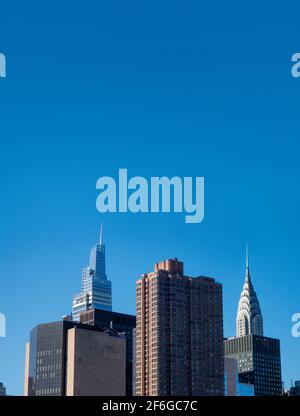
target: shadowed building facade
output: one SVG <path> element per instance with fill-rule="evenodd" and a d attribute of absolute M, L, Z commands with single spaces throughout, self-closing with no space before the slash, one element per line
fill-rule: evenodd
<path fill-rule="evenodd" d="M 295 381 L 294 386 L 292 382 L 292 385 L 289 391 L 289 395 L 292 396 L 300 396 L 300 380 L 296 381 Z"/>
<path fill-rule="evenodd" d="M 132 375 L 133 367 L 133 331 L 136 326 L 136 316 L 121 313 L 96 309 L 91 309 L 80 314 L 80 322 L 84 324 L 94 325 L 99 329 L 105 330 L 110 329 L 114 330 L 121 334 L 123 334 L 126 340 L 126 396 L 132 396 L 133 392 L 133 373 Z"/>
<path fill-rule="evenodd" d="M 112 336 L 105 332 L 95 331 L 78 327 L 75 327 L 68 330 L 67 339 L 67 357 L 66 380 L 66 396 L 125 396 L 126 392 L 126 358 L 126 342 L 124 338 Z"/>
<path fill-rule="evenodd" d="M 225 357 L 235 358 L 238 363 L 238 374 L 240 383 L 252 384 L 254 387 L 254 396 L 279 396 L 282 392 L 281 367 L 280 348 L 280 340 L 257 335 L 248 335 L 243 337 L 232 338 L 225 341 L 224 345 L 225 351 Z"/>
<path fill-rule="evenodd" d="M 0 384 L 0 396 L 6 396 L 6 388 L 2 382 Z"/>
<path fill-rule="evenodd" d="M 193 278 L 184 275 L 182 262 L 175 259 L 169 259 L 156 264 L 153 272 L 143 275 L 137 282 L 136 290 L 137 298 L 136 353 L 136 381 L 135 392 L 136 396 L 185 395 L 224 395 L 223 338 L 222 285 L 211 278 L 202 276 Z"/>

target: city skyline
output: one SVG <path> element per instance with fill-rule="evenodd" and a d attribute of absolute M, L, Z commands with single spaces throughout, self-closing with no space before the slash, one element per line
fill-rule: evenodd
<path fill-rule="evenodd" d="M 135 365 L 136 377 L 134 391 L 139 395 L 222 395 L 224 391 L 224 368 L 221 364 L 222 358 L 223 342 L 225 338 L 225 357 L 236 358 L 238 365 L 240 382 L 253 384 L 256 394 L 278 394 L 282 391 L 281 372 L 280 340 L 263 336 L 262 317 L 258 300 L 251 281 L 248 252 L 248 243 L 246 243 L 246 268 L 244 285 L 238 304 L 236 327 L 237 332 L 235 337 L 223 338 L 223 307 L 222 284 L 213 278 L 202 275 L 197 277 L 188 277 L 184 271 L 184 263 L 176 258 L 163 260 L 155 264 L 154 272 L 145 273 L 136 281 L 137 287 L 136 305 L 137 315 L 137 325 L 134 337 L 137 343 L 134 349 L 136 357 Z M 69 383 L 64 368 L 60 363 L 58 373 L 52 373 L 65 354 L 64 337 L 56 345 L 53 338 L 49 344 L 49 335 L 37 335 L 40 328 L 45 328 L 48 333 L 50 328 L 66 325 L 70 328 L 83 324 L 88 324 L 101 331 L 108 330 L 120 334 L 125 330 L 128 344 L 126 348 L 126 393 L 132 390 L 132 356 L 133 323 L 136 317 L 115 312 L 91 304 L 84 310 L 80 311 L 80 315 L 66 316 L 59 322 L 39 324 L 30 332 L 30 343 L 26 343 L 25 388 L 26 395 L 36 395 L 29 392 L 36 390 L 38 395 L 61 395 Z M 101 223 L 100 241 L 91 251 L 92 274 L 99 272 L 105 279 L 105 250 L 103 246 L 102 227 Z M 35 358 L 38 344 L 42 355 L 45 348 L 51 357 L 47 362 L 48 372 L 44 374 L 44 367 L 40 367 L 42 359 Z M 168 351 L 167 345 L 174 343 L 169 358 L 165 357 L 161 360 L 161 349 Z M 213 344 L 214 358 L 203 361 L 202 357 L 208 353 Z M 153 355 L 160 359 L 158 367 L 152 363 Z M 63 349 L 62 356 L 56 356 L 60 342 Z M 148 385 L 144 373 L 151 379 L 154 384 Z M 149 367 L 149 349 L 147 341 L 152 349 Z M 77 391 L 73 384 L 69 389 L 70 393 Z M 206 339 L 206 333 L 211 334 L 211 339 Z M 270 370 L 275 381 L 271 383 Z M 170 369 L 165 374 L 169 360 Z M 44 376 L 49 377 L 49 381 L 44 380 Z M 164 335 L 169 332 L 170 339 Z M 189 356 L 194 358 L 188 363 Z M 203 313 L 207 314 L 203 322 Z M 84 350 L 88 358 L 88 349 Z M 84 365 L 80 371 L 86 371 Z M 211 371 L 215 375 L 210 379 Z M 179 348 L 177 353 L 173 347 Z M 56 359 L 52 357 L 52 349 Z M 37 345 L 31 349 L 31 344 Z M 37 387 L 30 388 L 37 383 Z M 99 250 L 100 256 L 96 258 Z M 161 377 L 157 375 L 162 371 Z M 76 354 L 77 350 L 71 349 Z M 205 371 L 209 372 L 204 376 Z"/>
<path fill-rule="evenodd" d="M 300 377 L 299 347 L 300 339 L 292 336 L 292 316 L 299 312 L 300 281 L 298 277 L 300 195 L 298 191 L 300 178 L 299 97 L 300 80 L 291 75 L 291 58 L 299 49 L 299 2 L 288 8 L 269 2 L 252 1 L 250 8 L 237 1 L 233 4 L 191 1 L 188 5 L 175 1 L 126 4 L 118 0 L 114 3 L 93 1 L 89 6 L 53 0 L 50 7 L 29 3 L 6 2 L 1 9 L 0 48 L 7 59 L 7 77 L 0 80 L 0 114 L 1 124 L 0 179 L 1 190 L 0 245 L 1 250 L 0 311 L 6 318 L 6 337 L 0 337 L 0 380 L 6 386 L 8 394 L 23 394 L 25 345 L 30 329 L 40 322 L 54 321 L 71 312 L 72 295 L 80 290 L 80 271 L 88 262 L 88 251 L 98 239 L 99 222 L 104 221 L 107 252 L 107 276 L 113 283 L 113 309 L 127 314 L 135 314 L 135 281 L 141 272 L 152 269 L 154 263 L 162 258 L 178 257 L 185 262 L 187 275 L 208 274 L 223 284 L 224 310 L 224 336 L 233 336 L 236 331 L 236 315 L 245 273 L 245 239 L 251 249 L 251 275 L 264 320 L 264 334 L 281 340 L 282 372 L 286 388 Z M 98 178 L 105 176 L 115 178 L 121 168 L 127 169 L 131 177 L 141 176 L 150 183 L 152 177 L 205 177 L 205 214 L 202 223 L 186 224 L 182 213 L 99 213 L 96 207 Z"/>
<path fill-rule="evenodd" d="M 245 296 L 245 285 L 247 286 L 246 295 L 250 298 L 249 294 L 252 294 L 255 310 L 257 309 L 257 302 L 259 304 L 256 293 L 255 294 L 250 276 L 249 258 L 248 251 L 248 242 L 246 242 L 246 268 L 245 279 L 243 289 L 241 293 L 240 298 L 237 303 L 238 303 L 236 324 L 236 328 L 237 332 L 236 336 L 239 337 L 249 334 L 248 333 L 242 334 L 237 334 L 240 327 L 238 323 L 240 314 L 242 308 L 241 305 L 244 305 L 243 299 Z M 100 254 L 101 259 L 98 258 L 98 266 L 106 278 L 105 269 L 106 260 L 105 257 L 105 247 L 103 251 L 104 246 L 102 232 L 103 234 L 103 222 L 101 222 L 101 227 L 99 243 L 92 247 L 91 252 L 91 257 L 95 263 L 97 263 L 96 259 L 97 255 L 97 248 L 101 247 Z M 256 332 L 255 328 L 254 331 L 249 333 L 255 334 L 257 333 L 263 336 L 262 328 Z M 92 309 L 91 303 L 86 310 L 87 311 Z M 233 337 L 233 334 L 228 334 L 229 339 Z M 101 263 L 104 258 L 104 268 Z M 261 317 L 260 326 L 262 323 L 262 315 Z M 251 302 L 249 302 L 248 306 L 251 306 Z M 79 320 L 74 315 L 75 320 Z M 95 309 L 101 309 L 101 306 Z M 249 328 L 251 326 L 249 320 Z M 259 307 L 258 305 L 259 312 L 261 313 Z M 84 310 L 80 311 L 81 314 Z M 116 312 L 115 308 L 113 311 Z"/>

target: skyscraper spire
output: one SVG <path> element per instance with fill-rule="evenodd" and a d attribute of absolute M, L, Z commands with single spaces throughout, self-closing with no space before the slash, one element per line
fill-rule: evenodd
<path fill-rule="evenodd" d="M 250 281 L 250 276 L 249 261 L 248 244 L 247 240 L 246 242 L 246 268 L 245 281 Z"/>
<path fill-rule="evenodd" d="M 258 299 L 255 291 L 252 284 L 250 276 L 249 263 L 248 249 L 248 245 L 246 242 L 246 269 L 244 285 L 241 294 L 238 307 L 236 323 L 236 333 L 237 337 L 253 334 L 254 335 L 263 335 L 263 320 Z"/>
<path fill-rule="evenodd" d="M 101 222 L 100 231 L 100 238 L 99 242 L 101 246 L 103 243 L 103 222 Z"/>

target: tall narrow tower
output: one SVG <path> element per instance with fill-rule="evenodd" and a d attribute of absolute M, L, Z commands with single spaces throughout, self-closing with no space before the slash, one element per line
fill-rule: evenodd
<path fill-rule="evenodd" d="M 254 387 L 254 396 L 278 396 L 282 394 L 281 366 L 280 347 L 280 340 L 264 336 L 263 331 L 263 320 L 258 299 L 252 284 L 249 267 L 248 252 L 248 247 L 246 247 L 246 273 L 245 280 L 238 307 L 236 322 L 236 337 L 232 337 L 225 340 L 224 345 L 224 353 L 225 357 L 232 358 L 236 360 L 238 364 L 238 378 L 240 383 L 252 384 Z"/>
<path fill-rule="evenodd" d="M 111 283 L 107 278 L 106 274 L 105 253 L 105 245 L 103 241 L 103 227 L 101 223 L 100 237 L 99 242 L 91 249 L 89 266 L 82 269 L 82 279 L 81 292 L 73 297 L 73 308 L 72 313 L 74 321 L 79 321 L 80 313 L 93 308 L 111 311 L 112 309 L 112 294 Z"/>
<path fill-rule="evenodd" d="M 244 285 L 241 294 L 238 307 L 236 323 L 236 336 L 241 337 L 247 335 L 258 335 L 263 336 L 263 320 L 259 303 L 257 296 L 251 281 L 250 274 L 248 252 L 248 246 L 246 243 L 246 271 Z"/>
<path fill-rule="evenodd" d="M 191 396 L 219 396 L 224 394 L 223 341 L 222 285 L 212 278 L 201 276 L 193 278 L 184 275 L 183 263 L 175 258 L 162 261 L 156 264 L 154 271 L 143 275 L 137 282 L 136 292 L 137 296 L 136 337 L 136 355 L 135 368 L 136 376 L 135 395 L 140 396 L 167 396 L 172 395 Z"/>

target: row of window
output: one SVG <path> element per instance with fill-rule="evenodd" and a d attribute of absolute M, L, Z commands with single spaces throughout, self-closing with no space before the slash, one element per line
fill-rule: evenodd
<path fill-rule="evenodd" d="M 37 396 L 42 395 L 57 395 L 61 393 L 61 391 L 60 387 L 56 387 L 54 388 L 49 388 L 37 389 L 35 392 L 35 393 Z"/>

